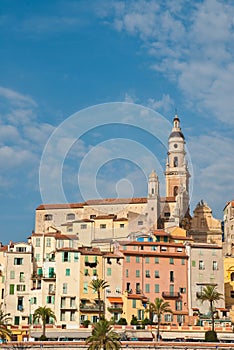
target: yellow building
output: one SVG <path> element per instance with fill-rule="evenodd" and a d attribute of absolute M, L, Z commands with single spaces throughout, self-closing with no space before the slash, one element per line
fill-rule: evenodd
<path fill-rule="evenodd" d="M 225 257 L 224 260 L 224 280 L 225 300 L 225 305 L 228 310 L 230 310 L 230 317 L 233 323 L 234 321 L 234 257 Z"/>

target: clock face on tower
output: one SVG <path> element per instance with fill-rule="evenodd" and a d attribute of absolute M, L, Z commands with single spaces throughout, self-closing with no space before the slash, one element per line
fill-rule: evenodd
<path fill-rule="evenodd" d="M 175 148 L 179 147 L 178 146 L 175 142 L 174 147 Z"/>

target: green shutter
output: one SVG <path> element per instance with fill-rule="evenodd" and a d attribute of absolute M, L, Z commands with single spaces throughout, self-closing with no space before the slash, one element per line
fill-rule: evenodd
<path fill-rule="evenodd" d="M 10 295 L 14 295 L 14 289 L 15 285 L 13 284 L 11 284 L 10 287 Z"/>

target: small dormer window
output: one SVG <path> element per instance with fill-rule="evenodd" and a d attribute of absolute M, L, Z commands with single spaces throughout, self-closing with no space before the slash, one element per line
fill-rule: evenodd
<path fill-rule="evenodd" d="M 73 213 L 69 213 L 68 215 L 67 213 L 66 220 L 68 221 L 75 220 L 75 214 Z"/>
<path fill-rule="evenodd" d="M 47 214 L 44 216 L 44 220 L 47 221 L 52 221 L 53 219 L 53 215 L 51 214 Z"/>

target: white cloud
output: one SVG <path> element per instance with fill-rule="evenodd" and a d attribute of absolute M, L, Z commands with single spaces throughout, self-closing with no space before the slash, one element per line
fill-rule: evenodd
<path fill-rule="evenodd" d="M 171 97 L 167 94 L 165 95 L 163 95 L 161 100 L 156 100 L 152 98 L 149 98 L 148 101 L 148 106 L 153 109 L 157 111 L 163 110 L 161 111 L 166 112 L 167 112 L 171 110 L 171 108 L 174 104 L 174 102 Z"/>
<path fill-rule="evenodd" d="M 17 92 L 11 89 L 0 86 L 0 96 L 9 100 L 11 104 L 15 106 L 30 105 L 33 107 L 36 107 L 37 105 L 35 101 L 30 97 Z"/>
<path fill-rule="evenodd" d="M 149 1 L 138 0 L 125 3 L 119 2 L 111 2 L 106 7 L 106 11 L 102 14 L 117 31 L 126 31 L 129 35 L 137 36 L 141 39 L 143 51 L 147 47 L 147 53 L 156 60 L 150 67 L 168 78 L 180 88 L 189 106 L 196 106 L 204 115 L 211 114 L 218 119 L 230 125 L 234 124 L 233 112 L 234 108 L 233 89 L 234 71 L 233 65 L 234 53 L 233 35 L 234 31 L 233 21 L 234 11 L 234 4 L 216 0 L 205 0 L 201 2 L 188 3 L 182 0 L 177 2 L 153 0 Z"/>

